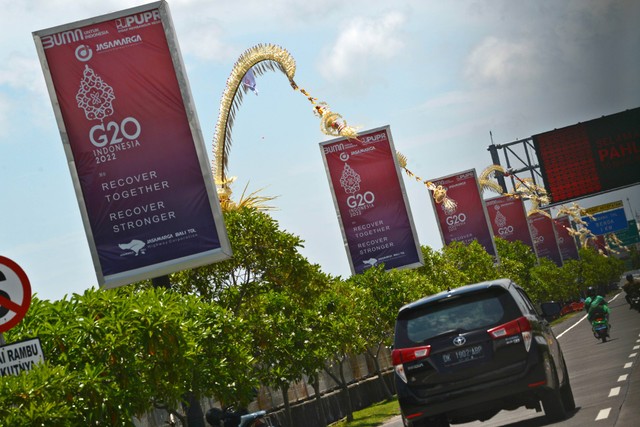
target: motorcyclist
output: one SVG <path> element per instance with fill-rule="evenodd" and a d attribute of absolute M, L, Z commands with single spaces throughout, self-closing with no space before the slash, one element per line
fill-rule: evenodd
<path fill-rule="evenodd" d="M 610 311 L 608 305 L 606 301 L 603 296 L 598 295 L 597 290 L 593 287 L 588 287 L 588 296 L 584 303 L 584 307 L 587 312 L 587 317 L 590 323 L 597 314 L 603 314 L 608 322 Z"/>
<path fill-rule="evenodd" d="M 626 277 L 626 281 L 623 286 L 623 290 L 625 291 L 625 299 L 629 304 L 631 310 L 632 304 L 631 298 L 635 295 L 640 294 L 640 280 L 634 278 L 633 274 L 628 274 Z"/>

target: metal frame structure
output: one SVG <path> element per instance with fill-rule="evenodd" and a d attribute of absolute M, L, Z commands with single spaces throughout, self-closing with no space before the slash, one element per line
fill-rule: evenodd
<path fill-rule="evenodd" d="M 493 164 L 502 166 L 508 171 L 510 175 L 516 175 L 523 172 L 529 172 L 531 178 L 534 184 L 541 185 L 542 181 L 542 177 L 537 159 L 536 153 L 532 138 L 525 138 L 508 143 L 495 145 L 492 138 L 492 143 L 488 148 Z M 503 174 L 497 174 L 498 183 L 502 186 L 504 191 L 508 192 Z M 516 183 L 516 179 L 512 176 L 510 177 L 511 185 L 511 190 L 515 189 Z M 499 150 L 502 150 L 502 156 L 505 160 L 506 166 L 502 165 Z M 519 163 L 514 162 L 516 159 Z"/>

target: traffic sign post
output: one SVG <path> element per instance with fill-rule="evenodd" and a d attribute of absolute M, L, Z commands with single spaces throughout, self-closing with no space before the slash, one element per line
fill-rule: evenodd
<path fill-rule="evenodd" d="M 30 283 L 26 274 L 19 265 L 6 257 L 0 256 L 0 345 L 5 343 L 2 333 L 8 331 L 23 319 L 30 305 L 32 295 Z"/>

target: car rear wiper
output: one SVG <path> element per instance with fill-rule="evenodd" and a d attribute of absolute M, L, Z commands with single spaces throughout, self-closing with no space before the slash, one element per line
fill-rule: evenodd
<path fill-rule="evenodd" d="M 423 342 L 426 341 L 444 337 L 452 335 L 456 335 L 461 333 L 465 330 L 461 328 L 455 328 L 457 329 L 453 329 L 445 331 L 434 336 L 432 336 L 424 340 Z"/>

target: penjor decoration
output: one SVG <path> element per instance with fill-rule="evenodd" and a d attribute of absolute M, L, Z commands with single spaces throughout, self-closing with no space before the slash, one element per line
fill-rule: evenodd
<path fill-rule="evenodd" d="M 288 51 L 279 46 L 271 44 L 264 45 L 260 44 L 250 48 L 243 53 L 236 62 L 229 77 L 221 99 L 219 115 L 213 142 L 214 157 L 213 172 L 221 203 L 226 206 L 231 206 L 230 198 L 231 192 L 230 185 L 234 179 L 227 177 L 227 170 L 228 158 L 231 145 L 231 132 L 237 110 L 242 102 L 243 94 L 250 90 L 257 94 L 255 77 L 263 74 L 267 71 L 273 71 L 278 70 L 286 76 L 293 89 L 300 92 L 307 97 L 313 106 L 313 111 L 320 119 L 320 130 L 327 135 L 353 139 L 357 138 L 357 131 L 348 125 L 341 115 L 332 111 L 326 103 L 319 102 L 304 89 L 299 87 L 294 80 L 296 68 L 295 61 Z"/>
<path fill-rule="evenodd" d="M 523 179 L 498 165 L 489 165 L 479 176 L 479 184 L 483 190 L 490 190 L 502 195 L 529 200 L 532 204 L 526 215 L 530 216 L 537 213 L 551 218 L 550 214 L 541 208 L 550 203 L 550 198 L 545 188 L 534 183 L 532 179 L 528 178 Z M 582 214 L 594 220 L 593 216 L 585 212 L 576 202 L 569 206 L 563 205 L 559 207 L 557 215 L 567 215 L 572 223 L 576 224 L 576 229 L 562 225 L 568 232 L 572 236 L 578 239 L 581 247 L 586 248 L 589 246 L 589 242 L 595 240 L 596 236 L 587 228 L 586 222 L 582 218 Z M 497 173 L 514 177 L 517 181 L 513 193 L 506 193 L 494 178 Z"/>
<path fill-rule="evenodd" d="M 408 161 L 405 155 L 397 151 L 397 156 L 398 162 L 407 175 L 419 182 L 423 183 L 433 194 L 434 201 L 438 204 L 441 204 L 446 212 L 454 212 L 458 204 L 455 201 L 447 196 L 447 190 L 441 185 L 436 186 L 436 185 L 429 181 L 425 181 L 407 168 Z"/>
<path fill-rule="evenodd" d="M 324 102 L 319 102 L 304 89 L 298 86 L 294 79 L 296 68 L 295 61 L 288 51 L 279 46 L 271 44 L 260 44 L 246 50 L 235 63 L 222 96 L 219 115 L 215 130 L 213 142 L 213 173 L 221 205 L 228 209 L 235 205 L 231 200 L 231 190 L 230 185 L 236 178 L 227 176 L 227 165 L 232 140 L 231 136 L 235 115 L 243 100 L 243 94 L 249 91 L 257 92 L 255 77 L 263 74 L 267 71 L 273 71 L 278 70 L 285 75 L 293 89 L 303 94 L 313 106 L 313 113 L 320 118 L 320 131 L 326 135 L 351 139 L 358 139 L 357 130 L 347 124 L 341 115 L 331 110 L 328 104 Z M 432 183 L 423 181 L 406 168 L 406 158 L 397 152 L 401 165 L 408 175 L 423 183 L 433 194 L 434 200 L 448 209 L 455 209 L 456 203 L 447 197 L 446 190 L 441 186 L 436 186 Z M 273 198 L 263 198 L 251 193 L 253 203 L 247 204 L 258 205 Z"/>

